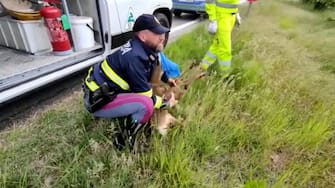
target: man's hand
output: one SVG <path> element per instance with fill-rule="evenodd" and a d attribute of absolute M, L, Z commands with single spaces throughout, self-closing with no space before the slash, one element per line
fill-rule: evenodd
<path fill-rule="evenodd" d="M 216 20 L 213 20 L 209 22 L 208 29 L 209 34 L 214 34 L 212 35 L 216 34 L 217 30 L 217 24 Z"/>
<path fill-rule="evenodd" d="M 171 78 L 169 78 L 167 83 L 169 83 L 167 84 L 171 87 L 173 87 L 177 86 L 177 85 L 175 80 Z"/>

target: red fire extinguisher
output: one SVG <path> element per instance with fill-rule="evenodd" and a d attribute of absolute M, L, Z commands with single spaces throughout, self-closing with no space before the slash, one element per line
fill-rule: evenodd
<path fill-rule="evenodd" d="M 61 10 L 55 7 L 51 6 L 46 6 L 48 7 L 44 7 L 40 10 L 40 14 L 43 16 L 47 29 L 48 27 L 49 36 L 54 53 L 55 52 L 59 52 L 65 54 L 65 55 L 72 52 L 71 44 L 67 33 L 63 28 L 63 27 L 60 21 L 61 14 Z"/>

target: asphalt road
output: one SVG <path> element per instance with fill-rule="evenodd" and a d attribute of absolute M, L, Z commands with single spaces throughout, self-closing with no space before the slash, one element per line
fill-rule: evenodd
<path fill-rule="evenodd" d="M 64 95 L 71 95 L 75 91 L 81 90 L 81 81 L 85 74 L 86 74 L 86 70 L 77 73 L 39 89 L 26 94 L 17 99 L 13 102 L 7 104 L 3 107 L 0 107 L 0 130 L 19 124 L 18 122 L 23 121 L 27 118 L 51 104 L 60 101 Z M 199 17 L 189 14 L 184 14 L 180 17 L 174 17 L 172 26 L 170 34 L 170 42 L 175 40 L 183 34 L 189 31 L 201 21 Z"/>
<path fill-rule="evenodd" d="M 200 17 L 196 15 L 183 13 L 180 17 L 175 17 L 175 16 L 173 17 L 172 28 L 175 28 L 182 25 L 192 21 L 198 20 L 199 18 Z"/>
<path fill-rule="evenodd" d="M 192 30 L 198 23 L 202 21 L 202 19 L 201 17 L 190 14 L 182 14 L 182 16 L 180 17 L 174 17 L 172 26 L 170 34 L 169 42 L 172 42 L 179 38 L 182 35 L 188 32 L 192 31 Z"/>

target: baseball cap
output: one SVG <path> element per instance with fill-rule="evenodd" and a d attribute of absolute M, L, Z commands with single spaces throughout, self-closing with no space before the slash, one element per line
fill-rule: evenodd
<path fill-rule="evenodd" d="M 166 33 L 170 31 L 169 28 L 167 28 L 161 25 L 156 17 L 150 14 L 143 14 L 137 18 L 135 22 L 133 27 L 133 31 L 136 32 L 148 29 L 149 30 L 157 34 L 161 34 Z"/>

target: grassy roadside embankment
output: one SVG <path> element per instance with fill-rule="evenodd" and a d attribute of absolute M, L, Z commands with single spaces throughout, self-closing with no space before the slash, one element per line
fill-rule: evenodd
<path fill-rule="evenodd" d="M 335 23 L 325 21 L 324 14 L 309 11 L 294 4 L 271 1 L 260 1 L 252 7 L 252 12 L 240 28 L 235 30 L 233 43 L 235 79 L 229 85 L 218 76 L 214 75 L 194 83 L 173 114 L 182 119 L 182 124 L 177 124 L 165 138 L 154 133 L 151 152 L 133 154 L 126 152 L 120 153 L 115 151 L 109 139 L 110 133 L 109 122 L 93 120 L 83 109 L 80 93 L 76 93 L 16 128 L 0 133 L 0 187 L 253 187 L 335 187 L 335 146 L 334 142 L 335 120 L 335 53 Z M 180 64 L 183 70 L 194 60 L 199 61 L 209 46 L 210 38 L 202 25 L 187 36 L 169 45 L 166 51 L 166 55 Z"/>

